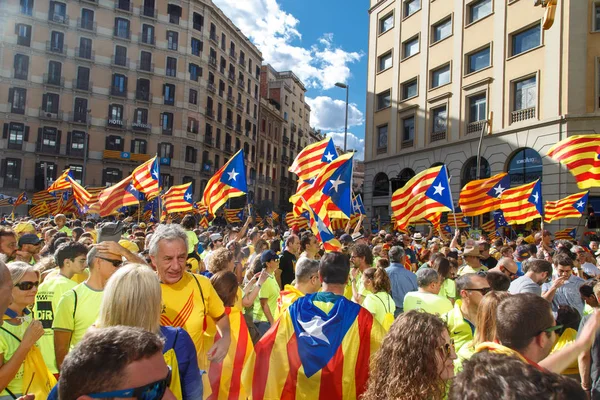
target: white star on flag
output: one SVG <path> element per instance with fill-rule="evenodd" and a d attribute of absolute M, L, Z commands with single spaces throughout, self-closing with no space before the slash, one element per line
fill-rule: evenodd
<path fill-rule="evenodd" d="M 151 174 L 153 179 L 158 179 L 158 168 L 156 163 L 153 169 L 152 167 L 152 169 Z"/>
<path fill-rule="evenodd" d="M 435 192 L 434 190 L 434 195 L 440 194 L 439 195 L 441 196 L 443 194 L 443 190 L 445 190 L 445 187 L 439 181 L 438 186 L 434 186 Z"/>
<path fill-rule="evenodd" d="M 239 175 L 239 173 L 236 173 L 234 168 L 231 172 L 228 172 L 229 178 L 229 180 L 237 181 L 236 180 L 237 175 Z"/>
<path fill-rule="evenodd" d="M 325 159 L 328 161 L 326 162 L 331 162 L 333 159 L 334 155 L 328 152 L 329 153 L 325 154 Z"/>
<path fill-rule="evenodd" d="M 576 208 L 583 208 L 584 204 L 584 203 L 585 202 L 581 201 L 579 202 L 578 202 L 576 206 L 578 207 Z"/>
<path fill-rule="evenodd" d="M 498 185 L 498 186 L 494 188 L 496 196 L 500 196 L 506 189 L 507 188 L 504 188 L 500 185 Z"/>
<path fill-rule="evenodd" d="M 331 184 L 332 184 L 333 188 L 337 193 L 338 191 L 338 186 L 341 184 L 345 183 L 345 181 L 342 181 L 339 177 L 335 179 L 337 180 L 330 180 Z"/>
<path fill-rule="evenodd" d="M 535 193 L 533 193 L 532 197 L 534 198 L 534 202 L 537 204 L 539 200 L 539 195 L 536 191 Z"/>
<path fill-rule="evenodd" d="M 185 198 L 187 201 L 191 200 L 192 197 L 190 193 L 187 193 L 185 196 Z"/>

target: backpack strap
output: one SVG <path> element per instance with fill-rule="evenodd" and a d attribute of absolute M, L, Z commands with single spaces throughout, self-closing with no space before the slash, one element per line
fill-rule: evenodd
<path fill-rule="evenodd" d="M 15 339 L 20 343 L 22 340 L 20 339 L 15 335 L 3 327 L 0 327 L 1 330 L 6 332 L 7 333 Z"/>
<path fill-rule="evenodd" d="M 196 276 L 193 274 L 191 274 L 194 279 L 195 280 L 199 290 L 201 297 L 204 309 L 205 309 L 205 313 L 206 311 L 205 300 L 203 295 L 203 291 Z"/>
<path fill-rule="evenodd" d="M 385 304 L 381 298 L 375 294 L 372 295 L 379 300 L 384 305 L 384 309 L 386 309 L 386 312 L 386 313 L 390 313 L 389 297 L 388 300 L 388 307 L 386 308 L 385 305 Z"/>
<path fill-rule="evenodd" d="M 77 310 L 78 297 L 77 293 L 74 289 L 70 289 L 73 291 L 74 295 L 74 304 L 73 315 L 73 319 L 75 319 L 76 310 Z"/>

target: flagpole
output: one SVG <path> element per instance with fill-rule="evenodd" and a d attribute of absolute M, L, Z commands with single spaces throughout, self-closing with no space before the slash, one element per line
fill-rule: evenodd
<path fill-rule="evenodd" d="M 452 176 L 448 176 L 447 174 L 448 178 L 448 188 L 450 196 L 452 206 L 452 210 L 454 219 L 455 230 L 458 231 L 458 226 L 457 222 L 455 209 L 453 201 L 451 188 L 450 186 L 450 182 L 452 178 Z M 444 168 L 446 168 L 446 173 L 448 172 L 447 170 L 447 166 L 445 165 L 444 164 Z"/>

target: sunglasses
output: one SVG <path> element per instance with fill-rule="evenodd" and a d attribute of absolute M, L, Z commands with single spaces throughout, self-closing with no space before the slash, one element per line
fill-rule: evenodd
<path fill-rule="evenodd" d="M 112 267 L 118 268 L 122 266 L 123 265 L 123 261 L 121 260 L 117 260 L 100 257 L 98 257 L 98 258 L 108 262 L 112 264 L 114 266 Z"/>
<path fill-rule="evenodd" d="M 470 291 L 474 291 L 479 292 L 483 295 L 485 295 L 491 291 L 493 289 L 490 287 L 485 287 L 487 288 L 471 289 L 465 289 L 463 290 Z"/>
<path fill-rule="evenodd" d="M 24 281 L 14 285 L 14 286 L 19 288 L 20 290 L 25 291 L 31 290 L 34 287 L 38 287 L 40 283 L 38 282 L 40 281 L 31 282 L 33 281 Z"/>
<path fill-rule="evenodd" d="M 172 374 L 171 367 L 168 365 L 168 373 L 165 378 L 160 380 L 140 387 L 109 392 L 105 392 L 90 394 L 86 395 L 92 398 L 133 398 L 139 400 L 158 400 L 162 399 L 168 387 L 170 386 Z"/>
<path fill-rule="evenodd" d="M 549 333 L 554 332 L 563 328 L 565 326 L 563 325 L 556 325 L 545 329 L 539 332 L 536 336 L 542 333 Z"/>
<path fill-rule="evenodd" d="M 449 343 L 445 343 L 439 348 L 442 350 L 446 357 L 450 358 L 454 349 L 455 345 L 454 343 L 454 339 L 450 339 L 450 341 Z"/>

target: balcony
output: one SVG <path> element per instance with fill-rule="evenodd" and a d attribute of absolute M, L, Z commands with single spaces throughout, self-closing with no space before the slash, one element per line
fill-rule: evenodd
<path fill-rule="evenodd" d="M 147 91 L 140 90 L 136 90 L 136 95 L 135 100 L 137 101 L 144 102 L 148 102 L 146 103 L 152 102 L 152 97 L 153 99 L 152 93 L 151 93 Z"/>
<path fill-rule="evenodd" d="M 115 27 L 113 31 L 113 37 L 117 39 L 127 40 L 131 40 L 131 31 L 130 29 L 124 30 L 126 29 L 117 29 L 117 27 Z"/>
<path fill-rule="evenodd" d="M 238 79 L 238 87 L 243 90 L 244 88 L 245 90 L 245 83 L 243 79 Z"/>
<path fill-rule="evenodd" d="M 114 119 L 108 118 L 106 121 L 106 128 L 109 129 L 125 129 L 127 125 L 127 121 L 122 119 Z"/>
<path fill-rule="evenodd" d="M 238 111 L 243 112 L 244 108 L 243 103 L 239 102 L 236 105 L 237 110 L 240 110 Z"/>
<path fill-rule="evenodd" d="M 92 49 L 86 48 L 76 47 L 74 56 L 79 59 L 82 60 L 89 61 L 93 62 L 95 59 L 95 51 L 91 50 Z"/>
<path fill-rule="evenodd" d="M 132 130 L 139 132 L 143 132 L 147 133 L 152 131 L 152 125 L 146 122 L 134 121 L 131 125 Z"/>
<path fill-rule="evenodd" d="M 114 67 L 120 68 L 129 69 L 130 58 L 119 56 L 113 55 L 111 58 L 111 66 Z"/>
<path fill-rule="evenodd" d="M 85 81 L 77 79 L 73 79 L 72 82 L 72 89 L 74 90 L 86 92 L 90 92 L 92 91 L 93 83 L 89 81 Z"/>
<path fill-rule="evenodd" d="M 117 87 L 113 86 L 112 86 L 110 90 L 110 96 L 125 98 L 127 97 L 127 91 Z"/>
<path fill-rule="evenodd" d="M 232 106 L 235 105 L 235 101 L 233 96 L 232 94 L 228 94 L 227 97 L 227 103 L 231 104 Z"/>
<path fill-rule="evenodd" d="M 154 47 L 156 44 L 156 36 L 154 35 L 144 35 L 142 31 L 139 35 L 138 42 L 139 44 Z"/>
<path fill-rule="evenodd" d="M 272 184 L 273 181 L 272 178 L 267 176 L 266 179 L 266 184 L 270 184 L 268 185 Z"/>
<path fill-rule="evenodd" d="M 259 157 L 261 158 L 265 158 L 265 154 L 264 150 L 261 150 L 259 153 Z"/>
<path fill-rule="evenodd" d="M 212 135 L 205 135 L 204 138 L 204 144 L 205 144 L 212 147 L 213 145 L 213 140 Z"/>
<path fill-rule="evenodd" d="M 49 13 L 48 16 L 48 22 L 68 26 L 69 24 L 69 18 L 67 15 L 63 15 L 51 13 Z"/>
<path fill-rule="evenodd" d="M 140 8 L 140 15 L 142 18 L 146 18 L 156 20 L 157 18 L 157 8 L 154 7 L 142 6 Z"/>
<path fill-rule="evenodd" d="M 46 51 L 52 53 L 56 55 L 65 56 L 67 55 L 67 46 L 65 45 L 60 45 L 51 41 L 46 41 Z"/>
<path fill-rule="evenodd" d="M 237 61 L 237 54 L 235 50 L 234 49 L 230 49 L 229 51 L 229 55 L 230 57 L 234 62 Z"/>
<path fill-rule="evenodd" d="M 466 134 L 479 133 L 481 132 L 487 121 L 485 120 L 480 120 L 482 121 L 478 121 L 472 122 L 467 125 Z"/>
<path fill-rule="evenodd" d="M 529 108 L 518 110 L 511 112 L 511 123 L 515 123 L 524 121 L 529 119 L 533 119 L 536 118 L 536 107 L 532 107 L 530 108 Z"/>
<path fill-rule="evenodd" d="M 266 159 L 266 161 L 270 163 L 272 159 L 272 158 L 271 154 L 267 154 Z"/>
<path fill-rule="evenodd" d="M 97 29 L 97 23 L 94 21 L 90 21 L 92 20 L 78 18 L 77 21 L 77 27 L 78 29 L 96 33 Z"/>
<path fill-rule="evenodd" d="M 133 5 L 131 0 L 115 0 L 114 9 L 116 11 L 128 13 L 130 14 L 133 13 Z"/>
<path fill-rule="evenodd" d="M 239 133 L 243 133 L 242 132 L 241 124 L 236 124 L 235 127 L 235 131 Z"/>
<path fill-rule="evenodd" d="M 63 115 L 62 111 L 52 112 L 47 111 L 41 108 L 39 108 L 39 118 L 44 120 L 53 121 L 62 121 L 63 119 Z"/>
<path fill-rule="evenodd" d="M 240 57 L 239 60 L 239 65 L 243 67 L 244 68 L 246 67 L 246 63 L 244 58 L 242 57 Z"/>
<path fill-rule="evenodd" d="M 234 75 L 233 71 L 229 71 L 228 76 L 228 80 L 233 83 L 235 83 L 235 73 Z"/>
<path fill-rule="evenodd" d="M 161 129 L 162 134 L 165 135 L 171 136 L 173 134 L 173 130 L 172 126 L 162 126 Z"/>
<path fill-rule="evenodd" d="M 265 182 L 265 176 L 263 175 L 259 175 L 258 179 L 258 183 L 260 183 L 264 184 Z"/>
<path fill-rule="evenodd" d="M 79 2 L 91 4 L 96 5 L 98 5 L 98 0 L 79 0 Z"/>
<path fill-rule="evenodd" d="M 216 88 L 214 84 L 214 83 L 209 82 L 207 85 L 207 90 L 212 93 L 216 93 Z"/>
<path fill-rule="evenodd" d="M 209 160 L 204 160 L 202 164 L 202 172 L 201 170 L 202 175 L 207 176 L 211 176 L 213 173 L 213 169 L 208 161 Z"/>
<path fill-rule="evenodd" d="M 154 63 L 145 63 L 141 61 L 139 61 L 137 67 L 137 71 L 143 73 L 148 73 L 153 74 L 155 69 L 155 67 Z"/>
<path fill-rule="evenodd" d="M 70 114 L 69 115 L 68 120 L 70 123 L 77 124 L 86 125 L 87 123 L 87 114 L 83 113 L 72 113 Z"/>
<path fill-rule="evenodd" d="M 225 146 L 224 152 L 230 154 L 234 153 L 232 148 L 231 143 L 226 143 Z"/>
<path fill-rule="evenodd" d="M 218 45 L 218 41 L 217 37 L 216 32 L 211 31 L 209 35 L 209 39 L 216 45 Z"/>
<path fill-rule="evenodd" d="M 430 141 L 433 142 L 441 140 L 444 140 L 446 137 L 446 130 L 441 130 L 437 131 L 431 132 Z"/>
<path fill-rule="evenodd" d="M 207 119 L 215 120 L 214 119 L 214 110 L 212 109 L 206 109 L 206 111 L 205 115 Z"/>
<path fill-rule="evenodd" d="M 212 57 L 209 57 L 208 64 L 209 68 L 216 69 L 217 65 L 217 61 L 216 58 Z"/>
<path fill-rule="evenodd" d="M 233 121 L 231 119 L 227 119 L 225 124 L 228 129 L 233 129 Z"/>
<path fill-rule="evenodd" d="M 403 140 L 401 143 L 401 147 L 402 149 L 406 148 L 410 148 L 414 146 L 414 140 L 412 139 L 408 139 L 410 140 Z"/>
<path fill-rule="evenodd" d="M 297 128 L 296 124 L 293 121 L 291 124 L 291 129 L 290 127 L 291 132 L 296 132 Z"/>
<path fill-rule="evenodd" d="M 298 137 L 304 137 L 304 133 L 303 129 L 299 128 L 298 131 Z"/>
<path fill-rule="evenodd" d="M 295 149 L 296 147 L 296 143 L 292 141 L 289 146 L 291 149 Z"/>
<path fill-rule="evenodd" d="M 283 145 L 288 145 L 290 141 L 288 136 L 284 136 L 283 135 L 282 140 Z M 282 159 L 283 161 L 283 158 Z"/>
<path fill-rule="evenodd" d="M 43 79 L 44 85 L 63 88 L 65 79 L 66 78 L 58 76 L 50 75 L 44 72 Z"/>
<path fill-rule="evenodd" d="M 144 162 L 149 160 L 152 156 L 148 154 L 139 154 L 127 152 L 116 150 L 103 150 L 103 159 L 111 159 L 123 161 Z"/>

